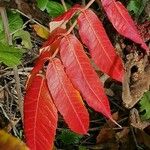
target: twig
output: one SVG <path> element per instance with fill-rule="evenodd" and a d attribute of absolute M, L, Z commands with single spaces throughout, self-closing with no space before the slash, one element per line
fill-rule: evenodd
<path fill-rule="evenodd" d="M 66 35 L 70 34 L 76 25 L 77 23 L 77 21 L 74 21 L 74 22 L 67 32 L 66 31 Z"/>
<path fill-rule="evenodd" d="M 111 97 L 109 97 L 110 102 L 116 106 L 121 110 L 124 112 L 127 111 L 119 105 L 113 101 Z"/>
<path fill-rule="evenodd" d="M 75 26 L 76 26 L 77 22 L 77 20 L 76 20 L 69 29 L 66 33 L 66 35 L 71 33 Z M 80 11 L 88 9 L 94 2 L 96 0 L 90 0 L 89 3 Z"/>
<path fill-rule="evenodd" d="M 34 67 L 24 67 L 26 68 L 22 68 L 18 69 L 19 76 L 20 75 L 28 75 L 29 73 L 33 68 Z M 4 73 L 1 73 L 0 78 L 6 76 L 14 75 L 14 72 L 12 70 L 8 70 L 6 73 L 4 70 Z M 0 87 L 0 89 L 1 89 L 1 88 Z"/>
<path fill-rule="evenodd" d="M 18 98 L 18 102 L 19 108 L 21 115 L 23 121 L 23 103 L 22 98 L 23 100 L 20 86 L 20 80 L 17 67 L 15 67 L 13 68 L 14 72 L 14 77 L 16 81 L 16 87 Z M 1 14 L 4 27 L 5 34 L 9 45 L 12 45 L 12 38 L 10 34 L 8 20 L 6 10 L 4 7 L 0 7 L 0 12 Z"/>
<path fill-rule="evenodd" d="M 10 46 L 11 44 L 12 46 L 12 37 L 10 36 L 9 25 L 6 11 L 4 7 L 0 7 L 0 11 L 3 23 L 4 31 L 5 31 L 5 35 L 6 39 Z"/>
<path fill-rule="evenodd" d="M 32 21 L 42 27 L 47 31 L 50 32 L 48 28 L 44 26 L 32 18 L 28 16 L 19 10 L 17 9 L 16 11 L 27 18 L 31 21 Z"/>
<path fill-rule="evenodd" d="M 61 2 L 65 10 L 66 13 L 67 9 L 67 8 L 64 0 L 61 0 Z"/>
<path fill-rule="evenodd" d="M 21 115 L 22 120 L 23 122 L 23 99 L 21 91 L 20 82 L 20 80 L 17 67 L 18 66 L 14 67 L 13 71 L 14 69 L 14 77 L 16 81 L 16 89 L 18 97 L 18 103 Z"/>
<path fill-rule="evenodd" d="M 132 126 L 130 127 L 133 137 L 137 150 L 143 150 L 143 148 L 139 146 L 137 140 Z"/>
<path fill-rule="evenodd" d="M 10 121 L 10 119 L 4 109 L 2 104 L 0 104 L 0 107 L 5 117 Z"/>
<path fill-rule="evenodd" d="M 15 82 L 15 80 L 12 80 L 6 84 L 2 87 L 0 89 L 0 93 L 3 89 L 4 91 L 4 87 L 5 88 L 11 84 Z"/>
<path fill-rule="evenodd" d="M 86 0 L 82 0 L 82 5 L 85 6 L 86 2 Z"/>
<path fill-rule="evenodd" d="M 84 7 L 84 10 L 89 8 L 94 2 L 96 0 L 90 0 L 88 4 Z"/>

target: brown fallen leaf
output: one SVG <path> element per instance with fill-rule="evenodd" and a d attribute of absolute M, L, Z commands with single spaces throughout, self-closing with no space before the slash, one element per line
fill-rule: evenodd
<path fill-rule="evenodd" d="M 145 131 L 138 129 L 136 129 L 136 134 L 137 140 L 139 144 L 143 144 L 149 148 L 150 150 L 150 135 L 145 132 Z"/>
<path fill-rule="evenodd" d="M 113 129 L 112 128 L 116 126 L 116 125 L 109 120 L 108 120 L 106 124 L 102 127 L 96 139 L 96 143 L 98 144 L 110 141 L 112 141 L 110 142 L 114 141 L 115 135 L 115 133 Z M 112 116 L 115 121 L 119 120 L 118 119 L 118 112 L 117 112 L 112 115 Z"/>
<path fill-rule="evenodd" d="M 150 130 L 148 130 L 149 126 L 150 126 L 150 122 L 148 121 L 142 121 L 140 117 L 137 109 L 133 108 L 132 110 L 131 108 L 130 115 L 130 122 L 132 126 L 133 126 L 135 131 L 135 135 L 137 139 L 136 139 L 138 143 L 139 144 L 143 144 L 149 148 L 150 148 L 150 136 L 146 131 L 150 131 Z"/>
<path fill-rule="evenodd" d="M 144 58 L 140 58 L 143 56 L 140 56 L 136 53 L 129 53 L 131 54 L 127 55 L 127 61 L 125 65 L 126 70 L 125 73 L 124 77 L 123 86 L 122 99 L 124 104 L 126 108 L 132 108 L 142 97 L 144 93 L 145 92 L 149 90 L 150 82 L 150 68 L 149 59 L 147 55 L 144 56 Z M 135 70 L 134 72 L 131 70 Z"/>
<path fill-rule="evenodd" d="M 132 108 L 134 109 L 131 109 L 130 114 L 130 124 L 135 128 L 139 128 L 137 129 L 143 130 L 150 125 L 150 122 L 148 121 L 142 121 L 140 117 L 137 109 L 136 108 Z"/>
<path fill-rule="evenodd" d="M 119 132 L 116 133 L 116 138 L 118 141 L 122 141 L 123 139 L 127 139 L 128 137 L 128 133 L 129 135 L 130 129 L 128 127 L 124 127 L 126 128 L 123 128 L 123 130 Z"/>

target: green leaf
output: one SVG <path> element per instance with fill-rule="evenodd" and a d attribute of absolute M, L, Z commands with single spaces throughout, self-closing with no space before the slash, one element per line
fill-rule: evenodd
<path fill-rule="evenodd" d="M 0 18 L 0 34 L 3 30 L 3 25 L 1 15 Z"/>
<path fill-rule="evenodd" d="M 46 8 L 46 9 L 50 16 L 55 17 L 59 16 L 60 15 L 64 12 L 65 12 L 64 8 L 60 3 L 52 1 L 48 1 Z"/>
<path fill-rule="evenodd" d="M 56 17 L 60 15 L 65 12 L 65 10 L 62 4 L 59 3 L 54 1 L 44 0 L 37 0 L 37 4 L 38 8 L 42 10 L 42 11 L 46 10 L 48 12 L 49 16 L 54 17 Z M 71 6 L 68 4 L 68 3 L 65 3 L 68 10 Z"/>
<path fill-rule="evenodd" d="M 128 3 L 127 8 L 129 11 L 133 11 L 133 13 L 134 13 L 136 18 L 138 18 L 140 16 L 144 9 L 146 5 L 149 0 L 130 0 L 129 5 Z"/>
<path fill-rule="evenodd" d="M 30 49 L 32 48 L 32 45 L 30 36 L 29 32 L 22 30 L 20 30 L 16 32 L 13 36 L 14 40 L 15 39 L 21 38 L 22 39 L 22 43 L 21 43 L 25 48 Z"/>
<path fill-rule="evenodd" d="M 2 62 L 8 66 L 13 67 L 20 64 L 21 62 L 20 60 L 24 51 L 13 47 L 11 46 L 0 43 L 0 62 Z"/>
<path fill-rule="evenodd" d="M 145 93 L 144 94 L 140 102 L 140 112 L 145 113 L 141 115 L 144 120 L 146 120 L 150 119 L 150 91 L 149 91 Z"/>
<path fill-rule="evenodd" d="M 8 15 L 9 29 L 11 33 L 19 29 L 23 26 L 23 22 L 22 18 L 21 18 L 19 13 L 12 11 L 10 11 L 6 14 Z M 0 41 L 3 43 L 7 43 L 5 37 L 5 33 L 4 32 L 2 18 L 0 18 Z"/>
<path fill-rule="evenodd" d="M 127 8 L 129 11 L 133 11 L 135 15 L 136 14 L 137 14 L 141 6 L 141 4 L 140 0 L 130 0 L 129 4 L 128 4 Z"/>
<path fill-rule="evenodd" d="M 0 42 L 3 43 L 7 43 L 7 41 L 5 37 L 5 33 L 4 32 L 0 32 Z"/>
<path fill-rule="evenodd" d="M 12 12 L 8 12 L 8 14 L 9 28 L 11 33 L 19 29 L 23 26 L 23 22 L 22 18 L 21 18 L 19 13 L 11 11 Z"/>
<path fill-rule="evenodd" d="M 42 10 L 43 12 L 45 10 L 48 2 L 48 0 L 37 0 L 37 4 L 38 8 Z"/>
<path fill-rule="evenodd" d="M 77 134 L 73 132 L 68 129 L 64 129 L 60 135 L 59 135 L 58 139 L 60 139 L 63 143 L 64 145 L 77 144 L 79 143 L 81 138 L 82 138 L 82 135 Z"/>

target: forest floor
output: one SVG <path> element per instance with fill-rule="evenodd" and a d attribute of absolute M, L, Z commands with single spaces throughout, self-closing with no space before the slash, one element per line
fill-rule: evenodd
<path fill-rule="evenodd" d="M 70 131 L 62 118 L 59 114 L 59 118 L 57 132 L 55 140 L 55 149 L 62 150 L 124 150 L 146 150 L 150 149 L 150 120 L 142 120 L 141 117 L 139 100 L 135 99 L 134 100 L 134 96 L 139 90 L 142 98 L 145 90 L 145 86 L 140 87 L 136 86 L 128 92 L 127 86 L 130 88 L 132 83 L 134 87 L 134 81 L 135 75 L 141 75 L 145 77 L 142 81 L 140 79 L 140 85 L 145 84 L 150 78 L 150 74 L 144 71 L 139 73 L 139 71 L 147 66 L 140 66 L 140 63 L 135 63 L 132 67 L 129 62 L 137 57 L 144 55 L 140 47 L 135 44 L 129 40 L 124 38 L 117 33 L 107 18 L 106 15 L 102 9 L 100 4 L 96 1 L 91 7 L 99 17 L 102 21 L 108 35 L 113 44 L 116 48 L 119 54 L 122 58 L 124 62 L 126 69 L 130 71 L 131 75 L 126 77 L 131 81 L 122 84 L 108 77 L 104 74 L 95 68 L 95 70 L 98 74 L 100 78 L 104 83 L 105 90 L 110 102 L 111 110 L 113 117 L 122 127 L 121 129 L 110 121 L 105 119 L 103 116 L 87 106 L 88 111 L 90 114 L 90 123 L 89 134 L 84 136 L 78 135 Z M 22 109 L 23 98 L 25 94 L 25 86 L 27 78 L 34 65 L 36 59 L 39 55 L 39 50 L 45 40 L 39 36 L 37 34 L 32 25 L 38 23 L 48 28 L 48 23 L 50 20 L 45 12 L 40 11 L 41 15 L 39 16 L 31 10 L 29 6 L 35 2 L 27 4 L 25 1 L 25 8 L 19 8 L 20 11 L 22 11 L 21 17 L 26 25 L 24 29 L 30 33 L 32 48 L 30 49 L 26 49 L 26 51 L 23 55 L 22 62 L 17 68 L 17 70 L 8 67 L 2 63 L 0 65 L 0 129 L 3 129 L 8 132 L 24 141 L 23 125 L 21 115 Z M 141 15 L 137 18 L 134 15 L 132 16 L 135 21 L 140 32 L 146 43 L 146 44 L 150 46 L 150 2 L 148 2 Z M 7 3 L 6 7 L 8 10 L 12 8 L 18 9 L 15 5 L 11 3 Z M 131 108 L 126 109 L 125 105 L 128 105 L 128 100 L 131 95 L 132 98 L 130 104 Z M 15 75 L 15 70 L 19 76 L 19 86 L 17 83 Z M 77 3 L 81 3 L 80 1 L 76 1 L 70 2 L 70 0 L 66 1 L 72 5 Z M 21 90 L 21 95 L 18 99 L 18 85 Z M 125 6 L 127 6 L 127 2 L 122 0 Z M 21 43 L 20 39 L 17 39 L 17 44 Z M 36 19 L 29 21 L 31 16 Z M 144 61 L 143 57 L 140 62 Z M 22 102 L 18 102 L 20 98 Z M 26 12 L 25 11 L 26 6 L 27 7 Z M 128 55 L 129 59 L 126 59 Z M 123 96 L 124 100 L 121 100 Z"/>

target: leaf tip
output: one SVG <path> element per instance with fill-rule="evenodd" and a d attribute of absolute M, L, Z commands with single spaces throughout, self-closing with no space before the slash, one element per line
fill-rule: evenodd
<path fill-rule="evenodd" d="M 122 126 L 120 125 L 111 117 L 112 118 L 108 118 L 121 129 L 122 129 Z"/>
<path fill-rule="evenodd" d="M 150 50 L 147 45 L 143 42 L 141 46 L 144 50 L 145 49 L 148 53 Z"/>

